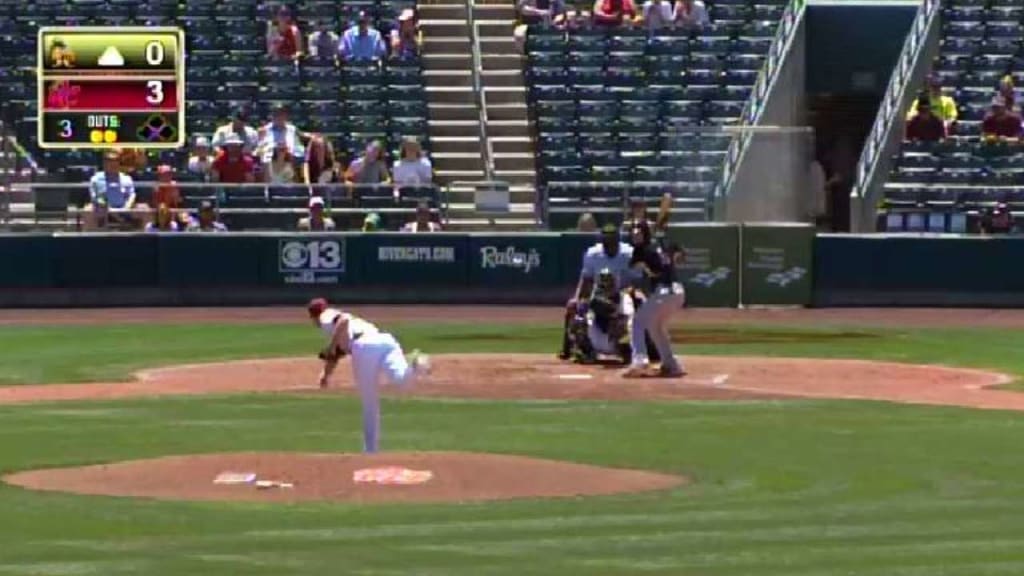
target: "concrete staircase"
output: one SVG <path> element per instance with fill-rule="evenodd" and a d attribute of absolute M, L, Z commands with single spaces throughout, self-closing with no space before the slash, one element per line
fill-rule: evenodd
<path fill-rule="evenodd" d="M 532 146 L 527 118 L 520 57 L 515 52 L 512 37 L 515 16 L 513 0 L 504 0 L 502 4 L 470 5 L 469 0 L 420 0 L 418 7 L 424 38 L 423 62 L 430 117 L 429 124 L 433 162 L 439 184 L 447 190 L 449 229 L 527 229 L 535 227 L 534 206 L 535 191 Z M 476 213 L 473 186 L 468 182 L 496 180 L 510 183 L 511 214 L 489 215 Z M 479 78 L 484 93 L 476 93 L 474 78 L 474 32 L 470 24 L 470 8 L 477 25 L 482 55 Z"/>
<path fill-rule="evenodd" d="M 438 182 L 444 186 L 456 181 L 473 181 L 486 179 L 486 171 L 482 153 L 480 117 L 477 97 L 474 88 L 471 32 L 468 20 L 468 5 L 456 1 L 455 3 L 422 3 L 418 6 L 421 27 L 424 35 L 423 63 L 429 110 L 429 129 L 431 144 L 431 155 Z"/>
<path fill-rule="evenodd" d="M 512 190 L 512 203 L 533 205 L 535 197 L 535 166 L 523 71 L 524 60 L 515 48 L 513 37 L 515 22 L 515 0 L 485 0 L 474 5 L 474 17 L 478 31 L 482 66 L 481 75 L 487 135 L 493 155 L 494 179 L 510 183 Z"/>

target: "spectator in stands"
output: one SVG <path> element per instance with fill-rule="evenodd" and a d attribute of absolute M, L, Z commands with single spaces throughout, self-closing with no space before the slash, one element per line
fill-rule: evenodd
<path fill-rule="evenodd" d="M 227 232 L 228 230 L 226 226 L 218 220 L 213 203 L 207 200 L 202 202 L 195 218 L 190 221 L 187 230 L 191 232 Z"/>
<path fill-rule="evenodd" d="M 592 18 L 594 24 L 604 26 L 618 26 L 633 21 L 637 16 L 637 12 L 634 4 L 632 0 L 595 0 L 593 8 Z"/>
<path fill-rule="evenodd" d="M 932 112 L 928 94 L 922 91 L 917 104 L 917 113 L 906 123 L 906 140 L 913 141 L 936 142 L 946 137 L 945 124 Z"/>
<path fill-rule="evenodd" d="M 577 222 L 576 230 L 577 232 L 592 233 L 596 233 L 598 230 L 598 226 L 595 218 L 592 213 L 587 212 L 580 215 Z"/>
<path fill-rule="evenodd" d="M 400 157 L 393 165 L 393 178 L 396 186 L 430 186 L 433 182 L 433 175 L 431 162 L 426 158 L 418 141 L 414 137 L 404 138 L 399 151 Z"/>
<path fill-rule="evenodd" d="M 514 37 L 518 51 L 522 53 L 524 49 L 529 27 L 544 24 L 558 27 L 565 24 L 566 10 L 563 0 L 519 0 L 517 4 L 518 23 L 514 31 Z"/>
<path fill-rule="evenodd" d="M 1021 117 L 1007 110 L 1005 99 L 1001 96 L 997 96 L 993 99 L 991 110 L 985 117 L 982 123 L 982 136 L 988 139 L 1004 138 L 1011 139 L 1016 139 L 1021 137 L 1022 133 Z"/>
<path fill-rule="evenodd" d="M 130 175 L 138 172 L 144 169 L 148 162 L 145 150 L 133 148 L 120 148 L 116 150 L 118 154 L 121 171 Z"/>
<path fill-rule="evenodd" d="M 254 181 L 255 161 L 252 156 L 244 152 L 242 140 L 236 135 L 232 135 L 224 143 L 224 148 L 213 162 L 211 175 L 214 182 L 233 183 L 248 183 Z"/>
<path fill-rule="evenodd" d="M 232 121 L 225 125 L 218 127 L 214 134 L 212 142 L 215 152 L 219 152 L 224 146 L 224 142 L 233 135 L 237 136 L 243 143 L 244 152 L 247 154 L 254 154 L 260 142 L 260 136 L 258 131 L 254 128 L 247 125 L 247 113 L 243 110 L 237 110 L 232 117 Z"/>
<path fill-rule="evenodd" d="M 330 29 L 333 23 L 330 19 L 323 19 L 318 23 L 317 28 L 310 36 L 308 42 L 308 46 L 309 56 L 313 59 L 320 61 L 333 61 L 336 57 L 339 51 L 340 41 L 339 35 Z"/>
<path fill-rule="evenodd" d="M 363 155 L 352 162 L 346 172 L 346 181 L 353 184 L 366 185 L 375 185 L 388 182 L 390 178 L 386 162 L 383 158 L 383 147 L 379 141 L 373 141 L 367 146 Z"/>
<path fill-rule="evenodd" d="M 386 54 L 386 47 L 383 39 L 379 31 L 370 25 L 370 17 L 364 10 L 358 13 L 357 23 L 344 32 L 340 47 L 340 54 L 342 62 L 366 62 L 382 59 Z"/>
<path fill-rule="evenodd" d="M 674 8 L 673 19 L 676 25 L 688 29 L 700 29 L 706 27 L 710 24 L 710 19 L 705 5 L 702 0 L 677 0 Z"/>
<path fill-rule="evenodd" d="M 283 143 L 293 158 L 304 158 L 303 138 L 309 139 L 309 135 L 302 132 L 293 124 L 289 120 L 289 110 L 284 106 L 279 106 L 274 109 L 271 122 L 265 125 L 260 131 L 260 142 L 257 153 L 263 163 L 269 163 L 276 148 Z"/>
<path fill-rule="evenodd" d="M 956 122 L 958 116 L 957 105 L 952 97 L 944 95 L 942 91 L 942 84 L 941 79 L 938 75 L 932 74 L 927 78 L 927 91 L 930 104 L 931 112 L 942 120 L 948 133 L 952 124 Z M 908 120 L 912 118 L 917 112 L 917 108 L 915 104 L 908 115 Z"/>
<path fill-rule="evenodd" d="M 309 215 L 299 220 L 298 225 L 298 229 L 302 231 L 329 231 L 335 229 L 335 224 L 332 219 L 324 215 L 325 203 L 322 197 L 314 196 L 309 200 Z"/>
<path fill-rule="evenodd" d="M 422 37 L 414 9 L 406 8 L 399 14 L 397 27 L 390 32 L 390 39 L 391 57 L 398 59 L 414 57 L 418 55 L 422 41 Z"/>
<path fill-rule="evenodd" d="M 437 232 L 442 230 L 441 226 L 435 222 L 433 222 L 429 204 L 425 202 L 421 202 L 417 205 L 414 220 L 403 225 L 401 231 L 414 233 L 419 232 Z"/>
<path fill-rule="evenodd" d="M 653 224 L 649 218 L 647 206 L 644 200 L 640 199 L 635 199 L 630 202 L 629 212 L 623 221 L 621 231 L 626 241 L 628 242 L 634 228 L 641 222 L 646 222 L 653 231 L 654 227 Z"/>
<path fill-rule="evenodd" d="M 163 164 L 157 167 L 157 175 L 158 183 L 153 193 L 151 204 L 156 206 L 163 205 L 171 209 L 176 209 L 181 207 L 181 197 L 178 185 L 174 180 L 174 172 L 172 166 Z"/>
<path fill-rule="evenodd" d="M 131 219 L 131 213 L 136 207 L 136 194 L 133 180 L 129 175 L 122 172 L 120 155 L 115 151 L 110 151 L 104 154 L 103 170 L 93 175 L 89 182 L 90 198 L 90 204 L 85 207 L 87 227 L 94 228 L 109 221 L 117 223 L 129 223 Z"/>
<path fill-rule="evenodd" d="M 271 59 L 280 60 L 294 60 L 300 58 L 302 51 L 302 35 L 292 16 L 291 10 L 282 5 L 277 11 L 275 20 L 268 23 L 267 44 L 267 52 Z"/>
<path fill-rule="evenodd" d="M 1020 113 L 1016 105 L 1017 101 L 1014 80 L 1012 75 L 1007 74 L 1001 79 L 998 90 L 998 94 L 1004 98 L 1008 111 L 1016 113 Z"/>
<path fill-rule="evenodd" d="M 646 0 L 643 5 L 643 20 L 645 27 L 649 30 L 657 30 L 671 26 L 674 20 L 672 4 L 667 0 Z"/>
<path fill-rule="evenodd" d="M 308 185 L 333 183 L 338 181 L 339 164 L 336 159 L 334 149 L 330 142 L 321 135 L 312 135 L 310 141 L 303 167 L 303 182 Z"/>
<path fill-rule="evenodd" d="M 271 160 L 267 164 L 263 172 L 265 181 L 271 184 L 290 184 L 295 183 L 295 179 L 294 160 L 285 143 L 279 142 L 273 150 Z"/>
<path fill-rule="evenodd" d="M 179 230 L 178 224 L 175 220 L 172 212 L 168 206 L 164 204 L 159 204 L 154 210 L 150 221 L 145 225 L 145 232 L 170 232 Z"/>
<path fill-rule="evenodd" d="M 373 232 L 379 230 L 381 220 L 379 214 L 374 212 L 368 214 L 364 219 L 362 227 L 362 232 Z"/>
<path fill-rule="evenodd" d="M 983 216 L 981 223 L 981 229 L 984 234 L 1008 234 L 1014 232 L 1015 228 L 1015 224 L 1013 216 L 1007 205 L 1000 201 L 995 207 L 987 210 Z"/>
<path fill-rule="evenodd" d="M 215 157 L 211 154 L 210 143 L 209 139 L 204 136 L 198 136 L 194 143 L 193 152 L 190 156 L 188 161 L 187 168 L 188 172 L 198 176 L 204 180 L 208 180 L 213 162 Z"/>

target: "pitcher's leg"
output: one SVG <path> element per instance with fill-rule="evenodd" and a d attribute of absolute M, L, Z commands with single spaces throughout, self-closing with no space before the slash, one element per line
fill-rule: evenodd
<path fill-rule="evenodd" d="M 410 385 L 414 382 L 416 374 L 414 367 L 410 364 L 398 342 L 394 340 L 394 343 L 384 357 L 383 368 L 390 382 L 395 385 L 402 387 Z"/>
<path fill-rule="evenodd" d="M 379 451 L 380 433 L 380 399 L 376 386 L 372 386 L 372 391 L 361 393 L 364 444 L 364 453 L 375 453 Z"/>
<path fill-rule="evenodd" d="M 355 383 L 361 399 L 364 443 L 364 453 L 374 453 L 379 450 L 380 420 L 379 375 L 384 356 L 382 351 L 372 346 L 362 346 L 353 351 L 352 362 Z"/>

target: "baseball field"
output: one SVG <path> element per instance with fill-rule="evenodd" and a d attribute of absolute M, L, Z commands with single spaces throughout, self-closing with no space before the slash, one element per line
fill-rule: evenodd
<path fill-rule="evenodd" d="M 560 310 L 547 308 L 368 308 L 355 310 L 398 336 L 406 349 L 419 348 L 433 355 L 434 374 L 410 388 L 384 394 L 382 455 L 361 457 L 360 407 L 344 365 L 334 389 L 317 390 L 317 351 L 323 340 L 299 309 L 0 311 L 0 575 L 405 574 L 467 575 L 586 574 L 757 575 L 1020 575 L 1024 571 L 1024 407 L 1024 311 L 932 310 L 687 310 L 673 328 L 673 340 L 687 361 L 687 378 L 625 380 L 613 369 L 557 362 Z M 421 483 L 402 485 L 356 482 L 359 470 L 397 466 L 428 474 Z M 285 484 L 260 489 L 251 484 L 217 485 L 214 477 L 226 472 L 257 474 Z"/>

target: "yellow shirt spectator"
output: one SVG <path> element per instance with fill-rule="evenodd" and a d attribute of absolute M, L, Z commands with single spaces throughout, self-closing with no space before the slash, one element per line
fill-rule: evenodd
<path fill-rule="evenodd" d="M 929 97 L 932 112 L 943 121 L 947 125 L 957 120 L 958 116 L 957 106 L 955 101 L 952 97 L 941 94 L 932 92 Z M 907 115 L 907 120 L 913 119 L 917 112 L 917 101 L 916 99 Z"/>

